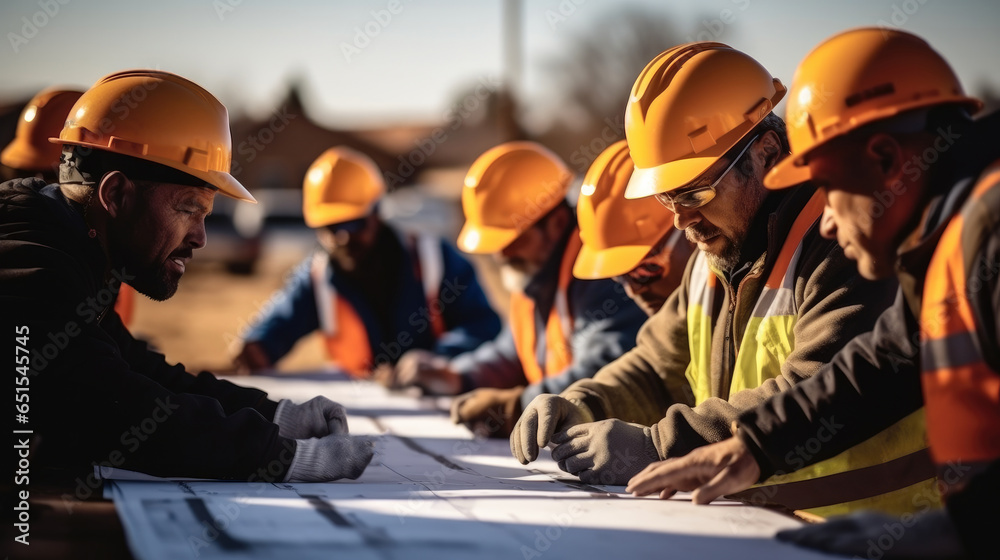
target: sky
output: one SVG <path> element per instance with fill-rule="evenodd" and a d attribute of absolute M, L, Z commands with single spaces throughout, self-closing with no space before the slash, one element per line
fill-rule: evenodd
<path fill-rule="evenodd" d="M 285 0 L 278 2 L 259 0 L 6 0 L 0 4 L 0 27 L 6 40 L 0 47 L 3 75 L 0 81 L 0 101 L 26 97 L 48 85 L 89 86 L 102 76 L 126 68 L 149 67 L 176 72 L 205 86 L 235 113 L 266 114 L 280 101 L 291 78 L 303 83 L 306 103 L 322 123 L 347 127 L 443 120 L 450 102 L 475 83 L 494 83 L 503 76 L 502 0 Z M 788 85 L 798 62 L 819 42 L 838 31 L 861 25 L 894 26 L 923 36 L 950 61 L 968 91 L 975 91 L 986 82 L 1000 90 L 1000 32 L 1000 0 L 522 0 L 522 32 L 523 74 L 517 84 L 521 98 L 541 103 L 554 97 L 544 76 L 545 62 L 562 57 L 573 35 L 600 34 L 602 20 L 626 4 L 670 16 L 685 38 L 722 41 L 750 54 Z"/>

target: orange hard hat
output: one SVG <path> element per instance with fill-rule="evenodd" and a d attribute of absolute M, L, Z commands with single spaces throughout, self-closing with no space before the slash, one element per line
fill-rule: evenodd
<path fill-rule="evenodd" d="M 232 147 L 227 110 L 213 95 L 193 82 L 171 73 L 155 70 L 129 70 L 105 76 L 80 97 L 70 111 L 59 138 L 51 138 L 51 142 L 87 147 L 128 156 L 164 165 L 192 176 L 219 189 L 221 193 L 237 199 L 256 202 L 248 190 L 230 175 Z"/>
<path fill-rule="evenodd" d="M 770 113 L 786 92 L 786 88 L 753 58 L 724 44 L 712 42 L 701 42 L 681 45 L 665 51 L 652 60 L 639 75 L 632 89 L 625 113 L 625 132 L 635 169 L 625 194 L 627 198 L 646 197 L 680 188 L 696 179 L 743 138 Z"/>
<path fill-rule="evenodd" d="M 53 88 L 47 88 L 34 96 L 25 107 L 19 118 L 14 140 L 4 148 L 0 156 L 0 163 L 11 168 L 29 171 L 51 170 L 57 168 L 60 162 L 62 147 L 49 141 L 49 137 L 58 136 L 63 127 L 70 110 L 83 92 Z"/>
<path fill-rule="evenodd" d="M 360 218 L 370 214 L 386 190 L 385 181 L 376 164 L 366 155 L 347 147 L 341 146 L 327 149 L 309 167 L 303 183 L 303 211 L 306 224 L 313 229 Z"/>
<path fill-rule="evenodd" d="M 466 221 L 457 240 L 458 247 L 469 253 L 494 253 L 502 250 L 564 200 L 573 175 L 561 159 L 549 150 L 536 143 L 519 141 L 505 143 L 488 150 L 473 163 L 466 177 L 462 195 L 462 205 Z"/>
<path fill-rule="evenodd" d="M 634 269 L 672 228 L 674 215 L 653 197 L 631 200 L 625 198 L 624 193 L 634 168 L 626 141 L 622 140 L 605 149 L 591 165 L 584 179 L 577 208 L 582 246 L 574 265 L 573 275 L 582 279 L 600 279 L 623 275 Z"/>
<path fill-rule="evenodd" d="M 983 106 L 978 100 L 967 96 L 949 64 L 924 40 L 907 32 L 870 27 L 850 30 L 829 38 L 809 53 L 796 70 L 786 111 L 786 123 L 792 155 L 777 164 L 765 178 L 765 186 L 774 189 L 788 187 L 811 179 L 806 159 L 810 151 L 826 142 L 874 121 L 889 118 L 906 111 L 946 103 L 966 105 L 973 114 Z"/>

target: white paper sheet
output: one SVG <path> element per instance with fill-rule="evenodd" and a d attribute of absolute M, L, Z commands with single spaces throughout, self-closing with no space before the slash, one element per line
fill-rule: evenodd
<path fill-rule="evenodd" d="M 305 484 L 274 484 L 184 480 L 147 480 L 146 475 L 101 469 L 124 525 L 131 550 L 140 560 L 302 558 L 473 558 L 637 558 L 641 557 L 810 559 L 824 557 L 772 540 L 775 531 L 800 525 L 797 520 L 775 512 L 732 503 L 707 507 L 693 506 L 684 493 L 670 500 L 638 499 L 625 495 L 621 487 L 591 487 L 558 470 L 547 454 L 527 467 L 512 458 L 505 440 L 475 441 L 466 429 L 454 425 L 428 401 L 388 393 L 380 387 L 355 381 L 323 382 L 266 378 L 239 378 L 234 381 L 262 387 L 274 397 L 304 400 L 323 393 L 348 407 L 351 433 L 381 434 L 375 460 L 357 481 Z"/>

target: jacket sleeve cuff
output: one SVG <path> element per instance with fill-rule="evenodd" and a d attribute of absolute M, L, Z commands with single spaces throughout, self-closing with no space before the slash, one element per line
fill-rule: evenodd
<path fill-rule="evenodd" d="M 254 408 L 266 419 L 269 421 L 274 422 L 276 411 L 277 411 L 278 403 L 269 399 L 264 396 L 260 400 Z"/>
<path fill-rule="evenodd" d="M 739 428 L 735 435 L 749 450 L 757 464 L 760 470 L 760 477 L 756 483 L 761 483 L 775 474 L 775 469 L 754 435 L 744 424 L 740 423 Z"/>

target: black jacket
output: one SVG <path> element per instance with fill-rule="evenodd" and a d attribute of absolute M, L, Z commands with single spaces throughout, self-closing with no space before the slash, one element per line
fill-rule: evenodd
<path fill-rule="evenodd" d="M 25 425 L 15 416 L 15 429 L 32 429 L 35 436 L 33 464 L 84 471 L 97 463 L 159 475 L 251 480 L 282 480 L 295 451 L 295 441 L 278 436 L 278 427 L 271 422 L 277 405 L 261 391 L 240 387 L 205 372 L 194 376 L 132 337 L 112 308 L 121 277 L 128 278 L 127 271 L 110 269 L 98 241 L 89 237 L 80 205 L 66 199 L 56 185 L 47 186 L 38 179 L 19 179 L 0 184 L 0 302 L 8 344 L 27 346 L 30 351 L 30 369 L 20 371 L 17 377 L 28 377 L 29 397 Z"/>

